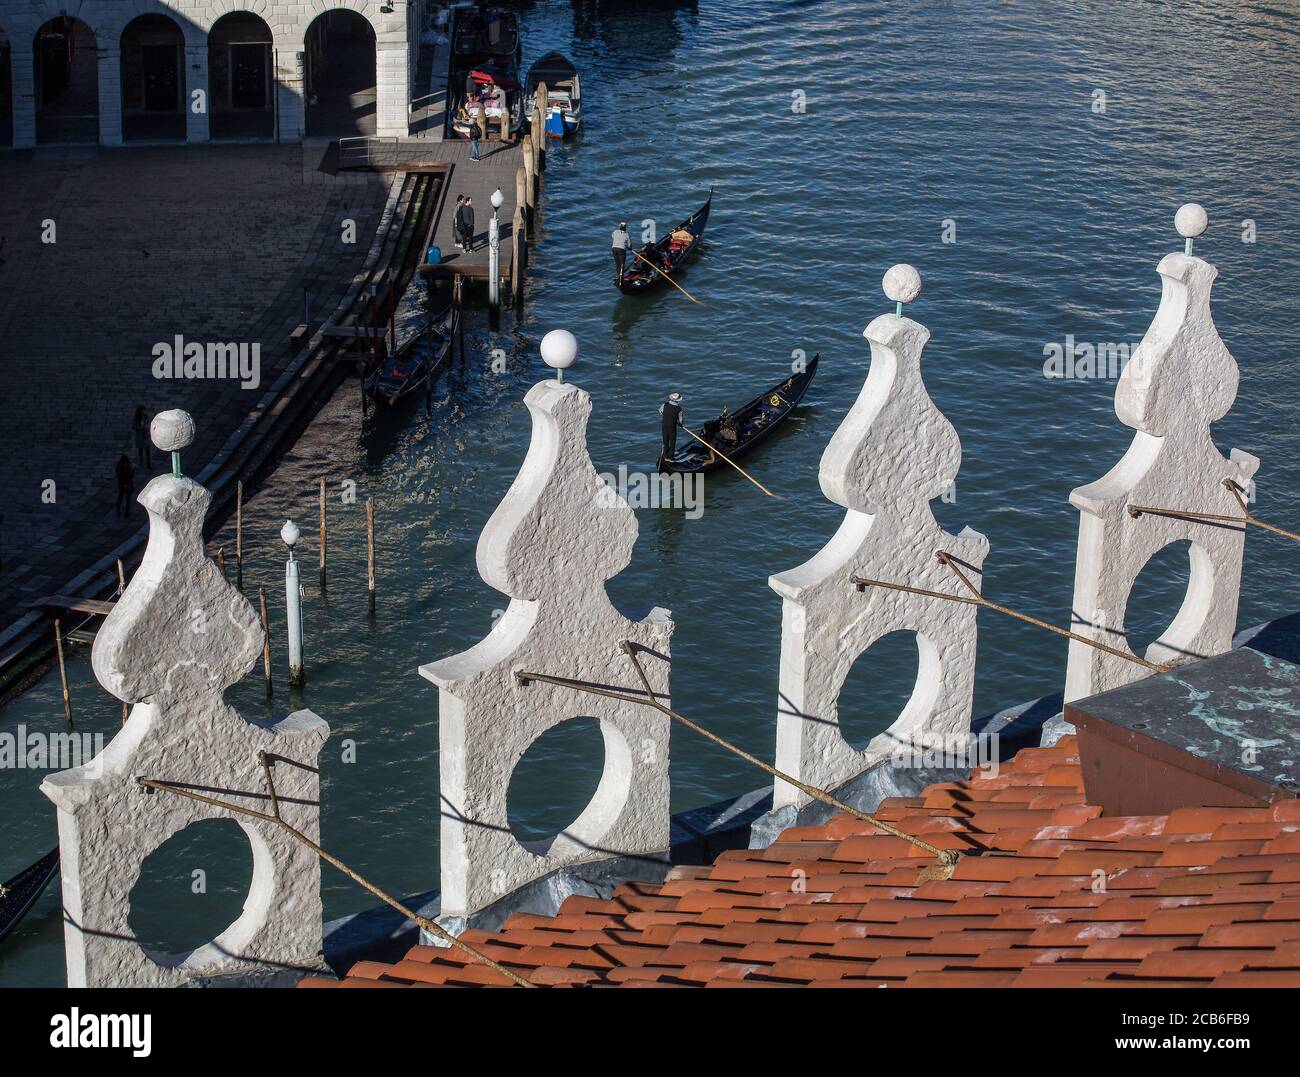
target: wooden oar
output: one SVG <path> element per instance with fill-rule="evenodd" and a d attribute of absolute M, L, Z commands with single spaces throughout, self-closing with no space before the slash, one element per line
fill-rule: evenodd
<path fill-rule="evenodd" d="M 643 256 L 636 250 L 629 248 L 633 254 L 665 278 L 671 284 L 684 294 L 693 302 L 699 304 L 699 301 L 683 288 L 666 273 Z"/>
<path fill-rule="evenodd" d="M 683 426 L 684 431 L 739 472 L 752 483 L 769 496 L 781 500 L 785 500 L 769 490 L 750 475 L 746 471 L 724 454 L 721 450 L 707 442 L 688 428 Z"/>

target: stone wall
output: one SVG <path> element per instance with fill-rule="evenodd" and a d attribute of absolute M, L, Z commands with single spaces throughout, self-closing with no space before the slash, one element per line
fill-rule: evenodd
<path fill-rule="evenodd" d="M 110 146 L 122 144 L 122 35 L 128 24 L 139 15 L 160 14 L 173 19 L 183 36 L 187 142 L 208 142 L 210 108 L 197 112 L 191 107 L 195 90 L 208 91 L 208 34 L 222 16 L 239 11 L 260 17 L 270 30 L 279 141 L 300 141 L 304 134 L 304 78 L 307 33 L 317 17 L 328 11 L 352 9 L 368 20 L 375 33 L 377 88 L 377 135 L 405 137 L 410 97 L 410 49 L 418 49 L 418 40 L 409 39 L 406 6 L 397 4 L 386 14 L 375 0 L 133 0 L 0 0 L 0 32 L 11 44 L 13 148 L 29 148 L 37 144 L 37 93 L 33 46 L 38 31 L 51 20 L 66 15 L 80 20 L 93 36 L 98 76 L 99 143 Z"/>

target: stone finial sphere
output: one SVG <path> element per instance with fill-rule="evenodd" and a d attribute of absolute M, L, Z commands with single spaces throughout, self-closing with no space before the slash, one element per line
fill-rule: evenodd
<path fill-rule="evenodd" d="M 1208 224 L 1208 216 L 1205 209 L 1201 205 L 1194 203 L 1187 203 L 1180 207 L 1175 216 L 1175 226 L 1180 235 L 1186 238 L 1194 238 L 1204 233 Z"/>
<path fill-rule="evenodd" d="M 285 544 L 291 548 L 295 545 L 300 536 L 300 529 L 294 524 L 292 520 L 287 520 L 281 530 L 280 535 Z"/>
<path fill-rule="evenodd" d="M 883 277 L 883 290 L 888 299 L 895 302 L 910 303 L 919 296 L 922 286 L 921 276 L 913 266 L 906 264 L 898 264 L 891 267 Z"/>
<path fill-rule="evenodd" d="M 195 424 L 191 415 L 184 410 L 174 409 L 158 413 L 153 419 L 150 426 L 151 440 L 158 449 L 165 452 L 179 451 L 192 443 L 195 435 Z"/>
<path fill-rule="evenodd" d="M 577 358 L 578 350 L 578 343 L 574 335 L 566 330 L 559 329 L 548 332 L 542 339 L 539 350 L 543 361 L 552 368 L 562 370 L 571 366 Z"/>

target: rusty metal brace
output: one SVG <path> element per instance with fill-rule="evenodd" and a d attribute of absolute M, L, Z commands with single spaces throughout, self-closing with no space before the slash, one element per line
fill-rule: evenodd
<path fill-rule="evenodd" d="M 1242 495 L 1243 489 L 1232 478 L 1225 478 L 1221 483 L 1233 496 L 1241 508 L 1243 516 L 1235 516 L 1187 510 L 1167 509 L 1149 506 L 1137 505 L 1129 506 L 1127 511 L 1131 518 L 1137 519 L 1143 515 L 1150 515 L 1173 518 L 1179 518 L 1208 523 L 1228 523 L 1242 525 L 1251 525 L 1300 542 L 1300 534 L 1281 528 L 1258 519 L 1249 511 L 1248 504 Z"/>
<path fill-rule="evenodd" d="M 860 592 L 865 591 L 867 587 L 873 586 L 956 602 L 981 606 L 1089 646 L 1157 672 L 1167 671 L 1171 666 L 1151 662 L 1129 652 L 1120 650 L 1074 632 L 1065 630 L 1040 619 L 1020 612 L 987 599 L 961 570 L 952 556 L 944 551 L 937 551 L 936 558 L 949 569 L 970 592 L 971 596 L 966 596 L 918 588 L 892 582 L 872 579 L 855 575 L 850 579 Z"/>

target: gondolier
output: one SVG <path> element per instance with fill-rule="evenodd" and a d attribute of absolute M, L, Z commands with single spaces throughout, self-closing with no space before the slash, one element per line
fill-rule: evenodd
<path fill-rule="evenodd" d="M 676 439 L 678 427 L 684 426 L 683 395 L 677 391 L 672 391 L 660 407 L 662 443 L 661 458 L 670 461 L 676 456 Z"/>
<path fill-rule="evenodd" d="M 627 250 L 631 247 L 630 237 L 627 231 L 627 221 L 621 221 L 616 229 L 611 233 L 613 258 L 615 267 L 614 279 L 616 284 L 622 278 L 624 271 L 624 265 Z"/>

